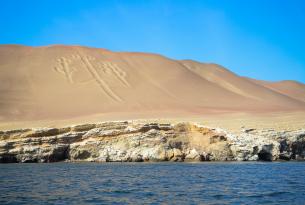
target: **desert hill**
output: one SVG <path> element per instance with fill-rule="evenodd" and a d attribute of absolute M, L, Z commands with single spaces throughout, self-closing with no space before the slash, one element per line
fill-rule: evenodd
<path fill-rule="evenodd" d="M 277 82 L 271 82 L 259 80 L 256 80 L 252 79 L 252 81 L 260 85 L 262 85 L 270 89 L 280 93 L 296 99 L 300 101 L 301 101 L 305 102 L 305 85 L 296 81 L 288 80 L 281 81 Z"/>
<path fill-rule="evenodd" d="M 164 115 L 202 115 L 206 113 L 221 112 L 266 112 L 305 111 L 305 84 L 288 81 L 273 83 L 241 77 L 218 65 L 201 63 L 189 60 L 173 60 L 160 55 L 154 54 L 130 52 L 113 52 L 108 50 L 76 46 L 64 46 L 60 45 L 39 47 L 33 47 L 14 45 L 0 45 L 0 121 L 17 120 L 64 119 L 72 117 L 86 116 L 96 114 L 120 115 L 120 113 L 127 113 L 131 116 L 143 113 L 148 116 L 152 113 L 160 113 L 160 116 Z"/>

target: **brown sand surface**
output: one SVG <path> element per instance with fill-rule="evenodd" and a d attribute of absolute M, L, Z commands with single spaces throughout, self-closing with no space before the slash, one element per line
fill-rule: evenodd
<path fill-rule="evenodd" d="M 177 61 L 155 54 L 128 52 L 113 52 L 108 50 L 76 46 L 65 46 L 61 45 L 40 47 L 33 47 L 14 45 L 0 45 L 0 129 L 30 126 L 47 126 L 110 120 L 146 119 L 201 120 L 212 125 L 222 124 L 223 127 L 239 127 L 248 123 L 252 126 L 271 126 L 275 122 L 285 127 L 304 126 L 305 98 L 305 85 L 294 81 L 268 82 L 241 77 L 218 65 L 202 63 L 189 60 Z"/>
<path fill-rule="evenodd" d="M 305 112 L 279 112 L 277 113 L 260 114 L 238 113 L 232 113 L 210 114 L 199 116 L 191 116 L 183 115 L 176 117 L 165 115 L 168 117 L 153 115 L 153 113 L 148 113 L 141 115 L 133 115 L 121 113 L 114 115 L 112 114 L 108 116 L 99 114 L 83 117 L 74 118 L 63 120 L 44 120 L 24 121 L 0 122 L 0 130 L 5 130 L 25 128 L 54 127 L 62 127 L 80 124 L 104 122 L 105 121 L 122 121 L 126 120 L 147 123 L 156 122 L 161 123 L 196 122 L 214 128 L 221 128 L 237 134 L 243 129 L 252 129 L 263 130 L 273 129 L 277 131 L 292 131 L 301 129 L 305 129 Z M 146 116 L 152 116 L 150 118 Z"/>
<path fill-rule="evenodd" d="M 264 86 L 275 91 L 280 93 L 291 97 L 300 101 L 301 101 L 305 102 L 305 85 L 296 81 L 288 80 L 286 80 L 278 82 L 272 82 L 257 80 L 252 79 L 252 81 L 256 83 Z"/>

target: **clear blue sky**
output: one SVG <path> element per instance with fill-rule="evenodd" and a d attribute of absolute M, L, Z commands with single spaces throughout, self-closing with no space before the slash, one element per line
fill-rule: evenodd
<path fill-rule="evenodd" d="M 73 44 L 105 48 L 116 51 L 138 51 L 159 53 L 174 59 L 192 59 L 203 62 L 212 62 L 220 64 L 240 75 L 273 81 L 287 79 L 291 79 L 305 82 L 305 0 L 299 0 L 188 0 L 157 0 L 153 1 L 145 0 L 139 1 L 95 0 L 0 0 L 0 44 L 19 44 L 36 46 L 52 44 Z"/>

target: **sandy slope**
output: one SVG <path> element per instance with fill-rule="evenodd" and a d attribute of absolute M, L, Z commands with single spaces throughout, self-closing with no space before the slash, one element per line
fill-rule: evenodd
<path fill-rule="evenodd" d="M 1 45 L 0 50 L 0 122 L 16 121 L 24 121 L 66 119 L 99 114 L 113 120 L 113 118 L 129 118 L 178 117 L 185 117 L 202 116 L 209 113 L 237 113 L 305 111 L 305 84 L 286 82 L 272 83 L 254 80 L 240 77 L 224 68 L 214 64 L 205 64 L 192 61 L 178 61 L 154 54 L 118 52 L 112 52 L 107 50 L 75 46 L 63 46 L 29 47 L 13 45 Z"/>
<path fill-rule="evenodd" d="M 286 95 L 298 100 L 301 101 L 305 102 L 305 85 L 301 83 L 294 81 L 288 80 L 277 82 L 271 82 L 259 80 L 256 80 L 252 79 L 252 81 L 260 85 L 262 85 L 268 88 L 284 95 Z"/>

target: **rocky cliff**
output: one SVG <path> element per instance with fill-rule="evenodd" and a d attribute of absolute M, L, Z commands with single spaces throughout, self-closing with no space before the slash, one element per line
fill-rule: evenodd
<path fill-rule="evenodd" d="M 42 162 L 75 161 L 118 162 L 166 161 L 251 161 L 262 160 L 266 161 L 281 160 L 304 160 L 305 150 L 305 130 L 287 131 L 263 130 L 245 129 L 239 134 L 233 134 L 221 129 L 215 128 L 209 128 L 197 123 L 170 123 L 166 124 L 123 121 L 125 122 L 107 122 L 95 124 L 85 124 L 59 128 L 22 129 L 14 130 L 0 131 L 0 163 L 23 162 Z"/>

